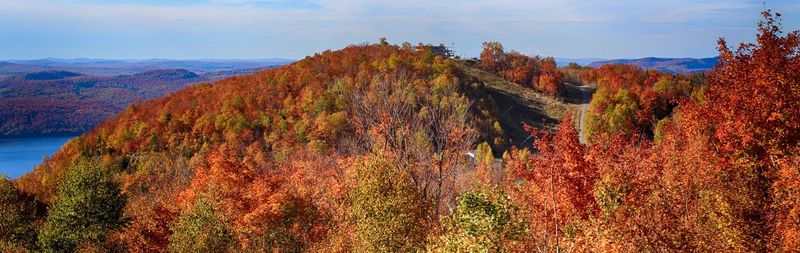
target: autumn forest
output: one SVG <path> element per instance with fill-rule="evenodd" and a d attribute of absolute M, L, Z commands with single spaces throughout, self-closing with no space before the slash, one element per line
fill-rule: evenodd
<path fill-rule="evenodd" d="M 18 179 L 0 178 L 0 252 L 629 252 L 798 252 L 800 248 L 800 31 L 783 31 L 781 14 L 765 11 L 755 33 L 755 42 L 730 45 L 723 38 L 718 41 L 719 63 L 709 72 L 690 74 L 665 73 L 616 63 L 594 68 L 574 64 L 559 67 L 553 57 L 532 56 L 505 48 L 500 42 L 485 42 L 479 59 L 448 58 L 435 53 L 428 44 L 363 43 L 321 52 L 291 64 L 207 83 L 195 84 L 156 99 L 133 104 L 67 144 L 31 172 Z"/>

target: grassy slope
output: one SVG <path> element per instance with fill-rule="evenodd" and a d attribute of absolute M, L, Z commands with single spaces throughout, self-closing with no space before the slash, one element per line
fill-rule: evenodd
<path fill-rule="evenodd" d="M 501 126 L 505 129 L 513 144 L 518 146 L 529 145 L 532 140 L 528 138 L 529 134 L 523 130 L 523 123 L 538 127 L 552 128 L 564 117 L 569 113 L 574 117 L 579 117 L 580 109 L 580 99 L 572 99 L 574 92 L 567 92 L 567 101 L 576 101 L 576 103 L 561 101 L 550 96 L 538 92 L 528 87 L 524 87 L 506 80 L 498 76 L 480 69 L 466 62 L 460 62 L 459 66 L 467 76 L 485 84 L 489 93 L 495 100 L 501 112 L 500 119 Z"/>

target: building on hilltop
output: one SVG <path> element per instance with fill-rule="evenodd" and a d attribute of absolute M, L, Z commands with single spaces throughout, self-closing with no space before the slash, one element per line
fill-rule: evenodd
<path fill-rule="evenodd" d="M 452 48 L 447 47 L 443 44 L 440 44 L 437 46 L 430 45 L 429 47 L 433 55 L 435 56 L 437 55 L 449 58 L 452 58 L 454 55 Z"/>

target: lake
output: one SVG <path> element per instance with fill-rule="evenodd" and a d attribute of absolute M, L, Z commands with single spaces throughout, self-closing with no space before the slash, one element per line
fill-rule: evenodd
<path fill-rule="evenodd" d="M 41 163 L 44 157 L 52 156 L 56 151 L 60 149 L 62 145 L 75 136 L 70 136 L 66 137 L 35 137 L 13 138 L 0 138 L 0 174 L 5 174 L 14 179 L 15 179 L 28 172 L 32 171 L 35 166 Z"/>

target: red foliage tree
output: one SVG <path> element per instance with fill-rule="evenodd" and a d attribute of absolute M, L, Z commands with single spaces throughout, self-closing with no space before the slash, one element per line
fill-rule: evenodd
<path fill-rule="evenodd" d="M 538 90 L 545 93 L 556 97 L 563 88 L 564 77 L 562 73 L 558 71 L 556 63 L 554 58 L 549 57 L 541 61 L 541 73 L 539 76 L 538 82 L 533 83 L 534 87 Z"/>
<path fill-rule="evenodd" d="M 723 39 L 719 40 L 720 63 L 714 70 L 709 79 L 710 84 L 703 101 L 688 105 L 685 111 L 687 125 L 695 132 L 707 133 L 710 137 L 709 141 L 720 157 L 725 159 L 725 166 L 719 167 L 717 172 L 725 178 L 718 182 L 714 190 L 720 197 L 720 204 L 731 206 L 730 210 L 719 213 L 727 219 L 720 222 L 730 234 L 738 237 L 727 248 L 758 251 L 784 249 L 796 241 L 797 222 L 788 222 L 792 216 L 792 208 L 771 209 L 776 206 L 785 207 L 785 203 L 792 203 L 797 195 L 787 193 L 780 188 L 775 188 L 776 184 L 791 188 L 795 179 L 784 168 L 795 166 L 791 163 L 798 155 L 796 148 L 800 143 L 800 58 L 798 54 L 800 47 L 800 33 L 796 31 L 783 35 L 780 26 L 780 15 L 765 11 L 763 20 L 759 22 L 756 43 L 742 43 L 736 51 L 731 51 Z"/>
<path fill-rule="evenodd" d="M 594 215 L 600 210 L 593 196 L 594 186 L 599 176 L 598 171 L 587 162 L 585 156 L 585 147 L 579 143 L 577 131 L 570 116 L 566 116 L 555 133 L 528 128 L 536 138 L 535 145 L 538 154 L 531 156 L 528 162 L 510 162 L 517 167 L 513 169 L 518 177 L 524 179 L 526 183 L 518 188 L 516 192 L 522 199 L 522 206 L 528 209 L 534 217 L 531 223 L 535 244 L 543 245 L 547 248 L 557 248 L 564 236 L 565 227 L 572 226 Z"/>
<path fill-rule="evenodd" d="M 484 69 L 490 71 L 496 72 L 504 69 L 506 65 L 506 55 L 503 48 L 502 44 L 498 42 L 483 42 L 483 49 L 480 55 L 481 63 Z"/>

